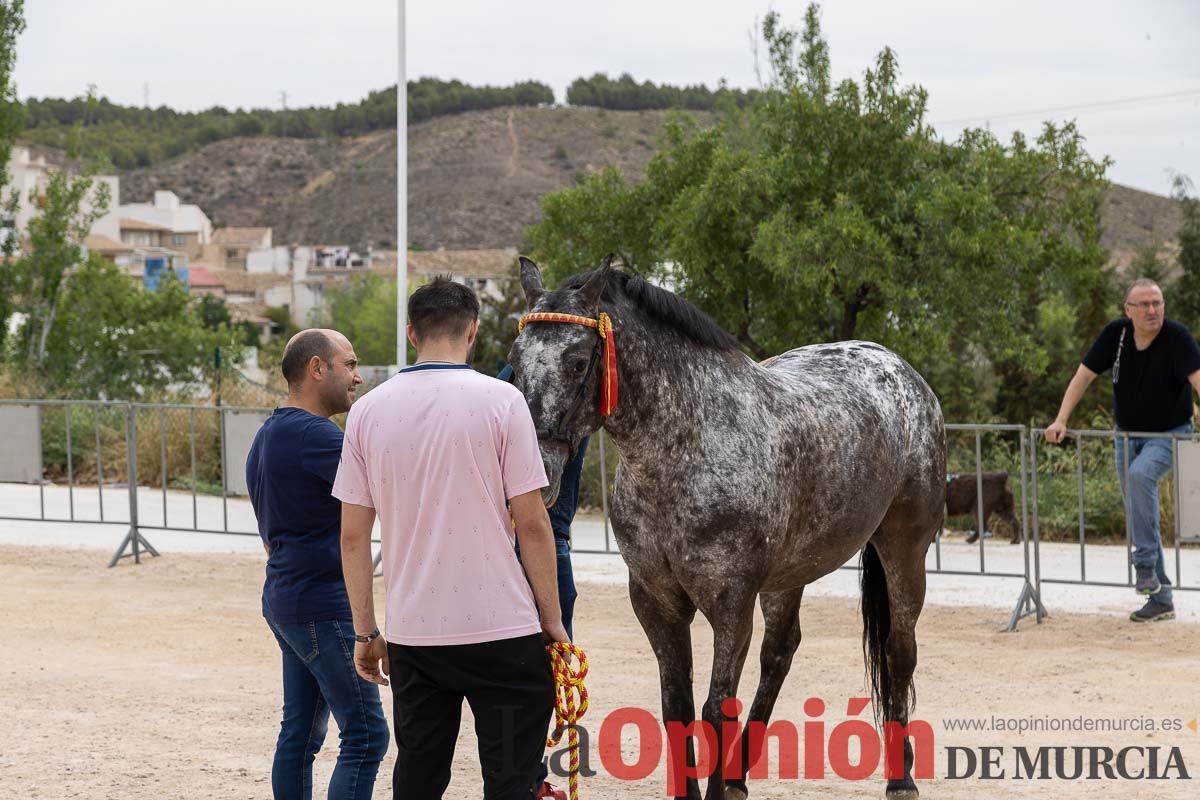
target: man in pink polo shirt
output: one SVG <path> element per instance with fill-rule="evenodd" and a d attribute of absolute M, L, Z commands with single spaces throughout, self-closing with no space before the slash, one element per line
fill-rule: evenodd
<path fill-rule="evenodd" d="M 543 640 L 569 641 L 560 618 L 553 535 L 539 490 L 547 485 L 533 423 L 524 398 L 517 388 L 474 371 L 466 363 L 477 333 L 479 304 L 472 290 L 441 277 L 415 291 L 408 303 L 408 336 L 417 350 L 417 363 L 364 396 L 351 408 L 333 494 L 342 501 L 342 558 L 356 635 L 355 662 L 361 676 L 377 684 L 393 684 L 393 722 L 398 755 L 393 777 L 393 797 L 420 800 L 441 797 L 448 783 L 464 698 L 474 714 L 486 798 L 531 798 L 553 706 L 553 678 Z M 381 524 L 386 606 L 385 632 L 380 638 L 373 604 L 370 534 L 377 513 Z M 513 522 L 523 561 L 514 553 Z"/>

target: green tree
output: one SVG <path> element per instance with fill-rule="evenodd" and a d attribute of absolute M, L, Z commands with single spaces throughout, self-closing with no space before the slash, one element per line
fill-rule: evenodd
<path fill-rule="evenodd" d="M 519 281 L 516 277 L 500 280 L 498 297 L 486 294 L 480 296 L 481 305 L 480 322 L 472 363 L 475 369 L 487 375 L 496 375 L 507 362 L 508 353 L 517 334 L 518 321 L 525 310 L 525 297 Z"/>
<path fill-rule="evenodd" d="M 616 172 L 602 173 L 543 200 L 543 221 L 528 233 L 535 253 L 546 261 L 553 280 L 595 263 L 607 252 L 621 253 L 627 266 L 671 284 L 737 336 L 749 353 L 761 357 L 808 343 L 854 338 L 872 339 L 899 351 L 941 389 L 986 373 L 1001 373 L 1000 386 L 1019 378 L 1020 393 L 999 390 L 994 409 L 981 407 L 971 392 L 951 397 L 943 390 L 948 416 L 1000 414 L 1024 420 L 1044 398 L 1028 391 L 1057 360 L 1044 333 L 1062 322 L 1053 312 L 1063 304 L 1076 309 L 1082 325 L 1094 325 L 1107 308 L 1109 283 L 1101 268 L 1106 256 L 1099 244 L 1099 206 L 1107 162 L 1090 159 L 1076 127 L 1047 125 L 1033 142 L 1017 134 L 1006 144 L 984 130 L 969 130 L 953 145 L 940 141 L 926 120 L 927 94 L 920 86 L 901 86 L 896 55 L 885 47 L 861 81 L 833 81 L 827 44 L 820 33 L 818 7 L 810 5 L 802 31 L 788 30 L 772 12 L 761 28 L 770 61 L 770 83 L 743 111 L 730 107 L 718 125 L 704 130 L 676 119 L 667 126 L 664 146 L 647 167 L 644 181 L 630 186 Z"/>
<path fill-rule="evenodd" d="M 212 367 L 212 353 L 217 346 L 236 350 L 233 332 L 222 322 L 215 329 L 208 327 L 191 302 L 185 287 L 171 276 L 154 292 L 147 292 L 112 263 L 94 255 L 67 279 L 63 301 L 72 313 L 57 315 L 48 339 L 43 369 L 53 391 L 66 396 L 134 399 L 161 392 L 173 384 L 203 381 Z"/>
<path fill-rule="evenodd" d="M 324 311 L 313 323 L 340 331 L 351 341 L 362 365 L 387 365 L 395 363 L 396 343 L 396 280 L 373 274 L 357 275 L 327 293 Z M 481 293 L 480 325 L 472 365 L 484 374 L 495 375 L 504 364 L 516 333 L 517 322 L 524 309 L 524 296 L 518 280 L 514 277 L 500 281 L 499 297 Z M 413 364 L 416 356 L 415 350 L 408 344 L 408 363 Z M 410 281 L 409 292 L 415 291 L 421 283 Z"/>
<path fill-rule="evenodd" d="M 232 324 L 232 318 L 227 306 L 222 298 L 212 295 L 205 295 L 199 299 L 196 305 L 196 312 L 202 323 L 207 327 L 214 330 L 218 329 L 223 325 L 228 326 Z"/>
<path fill-rule="evenodd" d="M 106 98 L 97 98 L 93 91 L 73 99 L 31 99 L 25 104 L 26 139 L 39 144 L 76 150 L 86 158 L 105 156 L 120 166 L 142 166 L 178 155 L 216 141 L 237 136 L 273 135 L 294 138 L 313 138 L 336 135 L 355 135 L 377 130 L 394 130 L 396 119 L 396 91 L 394 87 L 370 93 L 359 103 L 283 110 L 252 109 L 231 111 L 220 106 L 197 112 L 177 112 L 166 107 L 150 108 L 117 105 Z M 525 106 L 554 103 L 553 91 L 547 85 L 530 80 L 504 87 L 470 86 L 458 81 L 423 78 L 409 82 L 408 120 L 412 124 L 435 116 L 514 105 Z M 0 18 L 0 49 L 8 31 L 20 32 L 8 23 L 20 17 L 21 2 L 3 4 L 0 0 Z M 79 131 L 87 129 L 87 142 L 80 141 Z"/>
<path fill-rule="evenodd" d="M 16 309 L 26 316 L 19 333 L 19 345 L 27 366 L 38 368 L 45 359 L 48 338 L 60 308 L 67 270 L 80 264 L 82 253 L 82 243 L 95 219 L 104 213 L 110 199 L 107 184 L 94 184 L 90 174 L 73 175 L 64 170 L 50 172 L 45 190 L 35 191 L 31 199 L 40 211 L 29 221 L 25 251 L 13 264 L 12 285 L 18 301 Z M 86 200 L 89 210 L 81 211 Z"/>
<path fill-rule="evenodd" d="M 292 320 L 291 313 L 285 306 L 269 306 L 264 310 L 264 315 L 272 324 L 271 336 L 285 342 L 301 330 Z"/>
<path fill-rule="evenodd" d="M 17 90 L 13 79 L 16 57 L 16 41 L 20 33 L 24 31 L 23 0 L 0 0 L 0 358 L 5 353 L 9 318 L 13 311 L 14 286 L 12 271 L 4 266 L 11 263 L 19 243 L 19 236 L 14 226 L 19 198 L 16 191 L 7 190 L 9 177 L 7 169 L 13 142 L 23 126 L 24 109 L 17 97 Z"/>
<path fill-rule="evenodd" d="M 1169 266 L 1160 254 L 1162 248 L 1160 242 L 1156 239 L 1144 244 L 1138 249 L 1129 265 L 1129 277 L 1134 278 L 1149 278 L 1159 284 L 1167 294 L 1170 281 Z"/>
<path fill-rule="evenodd" d="M 390 365 L 396 362 L 396 280 L 371 273 L 354 276 L 327 293 L 324 313 L 320 323 L 343 333 L 352 343 L 360 362 L 365 365 Z"/>
<path fill-rule="evenodd" d="M 220 331 L 227 328 L 232 329 L 234 341 L 243 346 L 252 347 L 258 345 L 259 333 L 257 326 L 250 322 L 246 321 L 234 323 L 227 305 L 223 298 L 213 295 L 203 295 L 195 305 L 196 314 L 205 327 L 213 331 Z"/>
<path fill-rule="evenodd" d="M 1178 261 L 1180 272 L 1178 279 L 1173 287 L 1170 310 L 1171 315 L 1195 331 L 1200 331 L 1200 200 L 1191 194 L 1192 184 L 1185 176 L 1176 175 L 1173 181 L 1173 196 L 1180 205 L 1182 220 L 1177 236 L 1179 247 Z"/>

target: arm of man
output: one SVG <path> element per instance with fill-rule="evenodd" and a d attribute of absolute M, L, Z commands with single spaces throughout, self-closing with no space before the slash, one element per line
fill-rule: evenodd
<path fill-rule="evenodd" d="M 511 497 L 509 504 L 521 553 L 521 561 L 530 583 L 539 612 L 543 631 L 549 641 L 566 642 L 570 641 L 562 622 L 558 593 L 556 552 L 549 517 L 541 499 L 540 489 Z"/>
<path fill-rule="evenodd" d="M 1098 375 L 1082 363 L 1069 383 L 1055 420 L 1044 432 L 1044 436 L 1047 441 L 1054 443 L 1061 442 L 1065 436 L 1066 426 L 1073 411 L 1087 389 Z"/>
<path fill-rule="evenodd" d="M 376 514 L 374 508 L 342 502 L 341 545 L 342 566 L 356 634 L 365 636 L 377 631 L 373 592 L 373 568 L 371 546 L 371 533 Z M 386 686 L 389 669 L 386 643 L 382 636 L 378 636 L 368 643 L 356 642 L 354 653 L 355 666 L 360 676 L 369 682 Z"/>
<path fill-rule="evenodd" d="M 1191 385 L 1196 393 L 1200 395 L 1200 370 L 1196 370 L 1188 376 L 1188 381 Z"/>

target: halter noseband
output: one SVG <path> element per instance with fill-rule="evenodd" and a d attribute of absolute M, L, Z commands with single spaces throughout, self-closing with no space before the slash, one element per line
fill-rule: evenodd
<path fill-rule="evenodd" d="M 599 356 L 603 357 L 603 370 L 601 378 L 601 392 L 600 413 L 602 417 L 608 417 L 615 411 L 618 401 L 618 379 L 614 332 L 611 319 L 606 313 L 600 312 L 597 319 L 576 315 L 553 312 L 538 312 L 525 314 L 518 323 L 519 335 L 528 323 L 535 322 L 575 324 L 596 330 L 599 337 L 593 351 L 586 371 L 572 403 L 552 430 L 538 429 L 537 434 L 540 439 L 555 439 L 574 444 L 574 439 L 565 429 L 566 422 L 575 415 L 583 401 L 586 387 Z"/>

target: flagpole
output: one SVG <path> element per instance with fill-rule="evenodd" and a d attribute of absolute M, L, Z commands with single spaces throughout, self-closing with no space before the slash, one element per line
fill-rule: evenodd
<path fill-rule="evenodd" d="M 398 0 L 398 68 L 396 109 L 397 145 L 397 234 L 396 238 L 397 258 L 397 346 L 396 363 L 399 368 L 405 368 L 407 360 L 406 317 L 407 293 L 407 93 L 406 66 L 406 17 L 405 0 Z"/>

